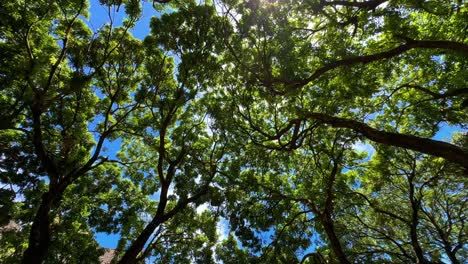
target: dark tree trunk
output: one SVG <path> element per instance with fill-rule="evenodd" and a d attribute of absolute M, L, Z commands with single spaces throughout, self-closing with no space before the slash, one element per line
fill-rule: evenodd
<path fill-rule="evenodd" d="M 154 231 L 163 221 L 162 217 L 155 217 L 151 222 L 151 223 L 147 225 L 140 235 L 138 237 L 131 245 L 125 253 L 118 263 L 121 264 L 131 264 L 136 263 L 138 255 L 143 249 L 146 243 Z"/>
<path fill-rule="evenodd" d="M 459 264 L 460 262 L 457 258 L 455 253 L 452 250 L 450 246 L 451 245 L 446 245 L 445 247 L 445 251 L 447 255 L 452 263 L 453 264 Z"/>
<path fill-rule="evenodd" d="M 324 207 L 323 213 L 318 212 L 320 219 L 330 243 L 333 253 L 335 254 L 339 262 L 343 264 L 349 264 L 351 263 L 348 259 L 345 253 L 338 237 L 335 231 L 334 221 L 332 217 L 334 209 L 333 202 L 334 195 L 333 191 L 333 187 L 336 179 L 336 177 L 339 172 L 339 163 L 334 159 L 332 169 L 330 173 L 327 185 L 326 192 L 325 209 Z M 341 158 L 342 152 L 337 159 L 338 160 Z"/>
<path fill-rule="evenodd" d="M 118 263 L 121 264 L 134 264 L 138 260 L 138 256 L 143 250 L 146 243 L 151 236 L 151 235 L 158 226 L 163 223 L 170 219 L 183 210 L 187 205 L 196 201 L 208 193 L 208 185 L 206 185 L 200 192 L 189 198 L 179 201 L 175 207 L 165 213 L 165 209 L 167 202 L 167 193 L 169 185 L 162 188 L 160 199 L 160 203 L 157 211 L 155 216 L 138 237 L 126 251 L 124 255 Z"/>
<path fill-rule="evenodd" d="M 418 261 L 418 263 L 424 264 L 428 264 L 429 262 L 425 259 L 423 251 L 420 246 L 417 234 L 417 230 L 414 221 L 414 219 L 411 224 L 410 230 L 410 234 L 411 242 L 413 249 L 417 257 Z"/>
<path fill-rule="evenodd" d="M 50 243 L 50 212 L 52 207 L 53 199 L 49 192 L 44 194 L 43 194 L 41 203 L 35 216 L 31 227 L 29 239 L 29 243 L 28 247 L 24 253 L 22 263 L 27 264 L 39 264 L 43 263 L 47 255 Z"/>
<path fill-rule="evenodd" d="M 118 263 L 121 264 L 132 264 L 136 262 L 139 253 L 143 250 L 146 243 L 151 236 L 151 235 L 158 226 L 165 221 L 165 217 L 164 213 L 167 202 L 167 194 L 169 185 L 162 187 L 160 196 L 160 200 L 157 211 L 155 216 L 152 220 L 144 229 L 136 239 L 132 243 Z"/>
<path fill-rule="evenodd" d="M 415 190 L 415 187 L 413 183 L 414 176 L 416 175 L 412 174 L 408 181 L 410 189 L 409 190 L 409 196 L 412 210 L 411 214 L 410 229 L 410 237 L 412 246 L 418 260 L 418 263 L 425 264 L 429 264 L 429 263 L 424 256 L 424 253 L 419 243 L 417 231 L 417 227 L 419 223 L 419 218 L 418 211 L 419 213 L 420 200 L 417 199 L 414 194 Z"/>
<path fill-rule="evenodd" d="M 340 263 L 345 264 L 349 264 L 352 263 L 348 260 L 346 255 L 343 250 L 342 246 L 338 237 L 335 232 L 335 229 L 333 221 L 329 215 L 325 214 L 321 217 L 321 221 L 324 228 L 326 234 L 330 242 L 331 247 L 334 253 L 338 259 Z"/>

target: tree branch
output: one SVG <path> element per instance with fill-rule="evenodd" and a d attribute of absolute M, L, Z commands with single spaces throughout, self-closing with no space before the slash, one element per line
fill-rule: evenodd
<path fill-rule="evenodd" d="M 382 52 L 369 55 L 355 56 L 335 61 L 317 69 L 307 78 L 302 80 L 295 80 L 291 81 L 279 79 L 263 80 L 262 84 L 267 87 L 271 87 L 273 84 L 278 83 L 286 85 L 291 88 L 295 89 L 299 89 L 330 71 L 339 67 L 345 66 L 349 66 L 357 64 L 366 64 L 377 61 L 389 59 L 400 55 L 409 50 L 418 48 L 421 49 L 442 49 L 449 50 L 461 53 L 467 56 L 468 54 L 468 45 L 460 42 L 439 40 L 415 40 L 404 37 L 399 37 L 405 39 L 406 43 L 387 51 Z"/>
<path fill-rule="evenodd" d="M 378 130 L 371 127 L 362 122 L 349 119 L 341 118 L 315 112 L 309 112 L 303 111 L 301 114 L 303 118 L 308 118 L 318 120 L 333 127 L 340 128 L 349 128 L 361 134 L 370 140 L 379 143 L 390 146 L 399 147 L 412 150 L 431 155 L 443 158 L 447 160 L 460 165 L 468 169 L 468 153 L 461 148 L 455 145 L 441 141 L 424 138 L 416 136 Z"/>

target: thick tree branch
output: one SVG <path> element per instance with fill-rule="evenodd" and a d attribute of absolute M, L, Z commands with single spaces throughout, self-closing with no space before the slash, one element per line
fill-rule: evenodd
<path fill-rule="evenodd" d="M 434 99 L 445 99 L 451 97 L 459 96 L 468 95 L 468 88 L 459 88 L 448 90 L 447 92 L 443 93 L 438 93 L 434 92 L 429 89 L 419 85 L 413 84 L 403 84 L 396 88 L 392 93 L 393 94 L 399 90 L 404 88 L 408 88 L 417 90 L 429 95 Z"/>
<path fill-rule="evenodd" d="M 413 160 L 413 169 L 409 175 L 407 175 L 408 179 L 409 191 L 409 196 L 411 207 L 411 219 L 409 223 L 411 244 L 416 255 L 419 263 L 426 264 L 430 263 L 426 258 L 422 248 L 421 247 L 418 234 L 418 228 L 420 221 L 419 213 L 419 209 L 421 202 L 420 198 L 416 197 L 415 192 L 415 185 L 413 181 L 415 177 L 414 166 L 415 168 L 415 160 Z"/>
<path fill-rule="evenodd" d="M 369 10 L 374 9 L 378 6 L 388 1 L 389 0 L 375 0 L 359 2 L 355 1 L 327 1 L 321 0 L 318 6 L 322 7 L 325 6 L 339 6 L 356 7 L 360 9 L 365 9 Z"/>
<path fill-rule="evenodd" d="M 46 172 L 49 176 L 51 184 L 55 184 L 59 177 L 59 173 L 56 165 L 53 160 L 46 151 L 43 143 L 42 124 L 42 117 L 41 119 L 42 111 L 42 107 L 41 103 L 42 99 L 39 97 L 37 95 L 35 101 L 31 107 L 32 116 L 33 134 L 32 143 L 33 141 L 34 149 L 35 153 L 41 162 L 41 165 Z"/>
<path fill-rule="evenodd" d="M 458 146 L 448 143 L 436 140 L 418 137 L 416 136 L 378 130 L 371 127 L 362 122 L 349 119 L 341 118 L 315 112 L 302 112 L 301 114 L 303 118 L 308 118 L 317 120 L 336 128 L 349 128 L 361 134 L 372 141 L 390 146 L 399 147 L 412 150 L 431 155 L 443 158 L 447 160 L 458 164 L 468 169 L 468 153 Z"/>
<path fill-rule="evenodd" d="M 143 249 L 146 243 L 156 228 L 163 223 L 167 221 L 183 210 L 189 204 L 195 202 L 208 193 L 208 183 L 203 187 L 201 191 L 190 197 L 179 201 L 174 208 L 165 213 L 164 212 L 167 202 L 167 189 L 162 187 L 161 193 L 160 200 L 157 212 L 155 216 L 138 237 L 132 244 L 118 263 L 121 264 L 132 264 L 137 262 L 138 256 Z"/>
<path fill-rule="evenodd" d="M 329 175 L 328 176 L 328 180 L 325 192 L 326 193 L 325 206 L 323 212 L 318 215 L 329 240 L 331 246 L 333 251 L 340 262 L 344 264 L 347 263 L 351 263 L 348 259 L 348 257 L 344 250 L 339 237 L 336 232 L 335 223 L 333 217 L 333 202 L 334 194 L 333 190 L 338 172 L 339 164 L 337 160 L 341 159 L 342 152 L 340 153 L 337 159 L 332 161 L 333 166 Z"/>
<path fill-rule="evenodd" d="M 293 80 L 293 81 L 277 79 L 267 80 L 263 80 L 262 84 L 267 87 L 271 87 L 274 83 L 283 84 L 294 89 L 299 89 L 311 82 L 317 79 L 326 73 L 334 69 L 345 66 L 349 66 L 357 64 L 366 64 L 382 60 L 390 59 L 402 54 L 407 51 L 414 49 L 443 49 L 458 52 L 468 57 L 468 45 L 460 42 L 440 40 L 414 40 L 403 37 L 400 37 L 405 39 L 406 43 L 392 49 L 382 52 L 369 55 L 355 56 L 339 60 L 336 61 L 323 66 L 317 69 L 308 77 L 302 80 Z M 275 92 L 281 94 L 283 92 Z"/>

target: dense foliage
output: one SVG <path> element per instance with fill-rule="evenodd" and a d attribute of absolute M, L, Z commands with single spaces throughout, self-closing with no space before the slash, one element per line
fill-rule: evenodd
<path fill-rule="evenodd" d="M 468 165 L 468 4 L 463 1 L 383 0 L 303 0 L 150 1 L 157 13 L 150 21 L 151 32 L 142 40 L 130 34 L 142 17 L 141 0 L 90 1 L 106 10 L 109 20 L 100 28 L 90 26 L 88 0 L 14 0 L 0 2 L 0 251 L 0 263 L 99 263 L 104 251 L 96 240 L 97 233 L 116 234 L 119 239 L 113 259 L 116 263 L 464 263 L 468 257 L 467 203 Z M 123 21 L 116 21 L 114 14 L 126 13 Z"/>

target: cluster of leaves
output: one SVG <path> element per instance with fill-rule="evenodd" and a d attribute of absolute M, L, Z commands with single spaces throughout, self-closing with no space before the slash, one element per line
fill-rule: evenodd
<path fill-rule="evenodd" d="M 222 1 L 222 10 L 236 28 L 226 41 L 228 51 L 224 57 L 228 62 L 223 80 L 225 89 L 217 91 L 214 97 L 225 102 L 217 111 L 217 118 L 236 140 L 243 143 L 248 158 L 239 177 L 231 180 L 231 185 L 240 187 L 226 194 L 224 211 L 239 242 L 247 252 L 233 245 L 231 236 L 223 247 L 247 262 L 272 263 L 294 262 L 313 263 L 434 263 L 446 262 L 459 263 L 466 258 L 466 195 L 466 134 L 460 134 L 458 140 L 448 146 L 460 152 L 460 167 L 449 162 L 447 156 L 432 152 L 440 142 L 430 139 L 448 123 L 466 129 L 466 77 L 467 50 L 466 22 L 462 22 L 468 6 L 459 2 L 438 5 L 417 1 Z M 365 145 L 375 153 L 362 153 L 355 147 Z M 229 262 L 232 257 L 225 254 L 222 260 Z M 261 240 L 266 233 L 268 237 L 265 244 Z M 427 144 L 429 149 L 420 148 Z"/>
<path fill-rule="evenodd" d="M 437 263 L 461 263 L 468 257 L 466 219 L 468 152 L 468 135 L 460 132 L 449 144 L 432 138 L 448 126 L 467 129 L 468 75 L 467 4 L 461 1 L 375 0 L 360 1 L 292 0 L 152 1 L 161 15 L 151 19 L 151 33 L 141 41 L 129 33 L 143 13 L 139 0 L 93 2 L 107 7 L 108 12 L 117 12 L 122 5 L 126 17 L 119 28 L 111 21 L 93 32 L 87 24 L 89 3 L 85 0 L 28 1 L 16 0 L 0 4 L 0 209 L 0 260 L 9 263 L 98 263 L 104 252 L 95 239 L 98 232 L 119 235 L 113 261 L 120 263 Z M 357 146 L 365 146 L 374 153 L 362 152 Z"/>

